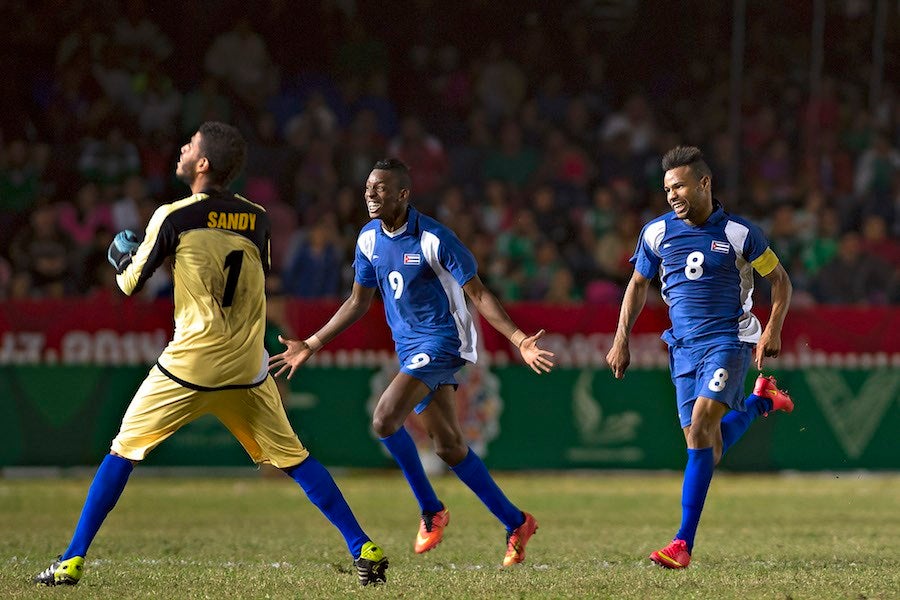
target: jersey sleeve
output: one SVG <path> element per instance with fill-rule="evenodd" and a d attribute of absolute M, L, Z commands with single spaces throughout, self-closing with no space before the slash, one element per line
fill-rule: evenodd
<path fill-rule="evenodd" d="M 147 227 L 144 238 L 137 250 L 131 262 L 121 273 L 116 276 L 117 284 L 126 295 L 131 295 L 141 290 L 144 284 L 163 262 L 167 256 L 174 254 L 178 243 L 178 235 L 168 218 L 172 205 L 164 205 L 156 210 Z"/>
<path fill-rule="evenodd" d="M 748 223 L 748 234 L 744 242 L 743 254 L 746 260 L 752 264 L 753 268 L 763 276 L 765 276 L 772 272 L 779 263 L 779 260 L 769 246 L 769 242 L 760 228 L 756 224 Z"/>
<path fill-rule="evenodd" d="M 373 288 L 377 286 L 377 276 L 371 258 L 373 252 L 375 235 L 373 230 L 369 230 L 362 233 L 359 237 L 356 245 L 354 263 L 355 281 L 364 287 Z"/>
<path fill-rule="evenodd" d="M 438 251 L 439 261 L 451 274 L 457 283 L 462 287 L 477 274 L 477 264 L 474 256 L 469 249 L 464 246 L 457 236 L 448 230 L 447 234 L 442 236 L 441 242 Z"/>
<path fill-rule="evenodd" d="M 649 226 L 645 226 L 642 230 L 636 246 L 635 252 L 630 261 L 634 266 L 636 271 L 646 278 L 651 279 L 656 276 L 659 271 L 661 260 L 656 251 L 656 246 L 658 242 L 653 234 Z"/>

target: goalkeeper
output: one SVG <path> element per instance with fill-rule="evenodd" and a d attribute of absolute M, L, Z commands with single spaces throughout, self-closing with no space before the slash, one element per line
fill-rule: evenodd
<path fill-rule="evenodd" d="M 138 291 L 169 255 L 175 255 L 175 327 L 173 337 L 137 391 L 124 416 L 119 433 L 94 477 L 72 540 L 63 554 L 33 580 L 37 585 L 75 585 L 83 575 L 85 554 L 103 521 L 117 501 L 135 464 L 182 426 L 209 412 L 217 417 L 241 443 L 254 462 L 274 465 L 300 484 L 306 495 L 343 534 L 362 585 L 384 582 L 388 562 L 380 548 L 364 533 L 328 471 L 309 454 L 290 426 L 273 378 L 268 373 L 268 357 L 263 344 L 266 320 L 265 277 L 269 269 L 270 224 L 265 209 L 225 189 L 243 167 L 247 145 L 236 128 L 222 123 L 205 122 L 182 148 L 175 174 L 191 188 L 192 196 L 160 207 L 151 218 L 142 242 L 130 230 L 117 234 L 109 249 L 109 259 L 117 271 L 117 284 L 128 296 Z"/>

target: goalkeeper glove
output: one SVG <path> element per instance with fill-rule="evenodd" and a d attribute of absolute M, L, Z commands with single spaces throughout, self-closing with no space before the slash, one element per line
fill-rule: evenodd
<path fill-rule="evenodd" d="M 117 273 L 122 273 L 131 262 L 132 258 L 132 254 L 136 251 L 140 244 L 136 235 L 132 230 L 124 230 L 117 233 L 109 247 L 108 252 L 108 259 L 111 265 L 116 269 Z"/>

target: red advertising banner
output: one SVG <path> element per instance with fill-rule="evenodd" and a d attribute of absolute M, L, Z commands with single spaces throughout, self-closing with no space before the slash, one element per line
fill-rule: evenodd
<path fill-rule="evenodd" d="M 0 302 L 0 364 L 151 364 L 172 335 L 172 304 L 166 301 L 147 302 L 140 299 L 111 296 L 89 299 Z M 784 326 L 783 344 L 785 366 L 823 365 L 854 366 L 900 365 L 900 307 L 813 307 L 792 309 Z M 619 316 L 617 306 L 572 305 L 568 306 L 522 303 L 506 307 L 520 328 L 530 333 L 543 329 L 547 330 L 546 344 L 558 354 L 560 366 L 602 366 Z M 380 303 L 376 302 L 366 316 L 327 346 L 317 359 L 324 364 L 337 363 L 362 364 L 377 362 L 391 356 L 393 347 Z M 634 366 L 665 367 L 665 348 L 658 335 L 669 326 L 665 306 L 647 306 L 636 323 L 631 343 Z M 288 300 L 272 302 L 272 320 L 283 330 L 304 338 L 322 326 L 335 311 L 339 303 Z M 512 358 L 511 345 L 484 321 L 481 325 L 481 353 L 500 364 Z M 762 320 L 768 313 L 763 309 L 757 312 Z"/>

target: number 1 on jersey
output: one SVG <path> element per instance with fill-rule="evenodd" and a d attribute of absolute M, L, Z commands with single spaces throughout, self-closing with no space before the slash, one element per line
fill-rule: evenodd
<path fill-rule="evenodd" d="M 224 262 L 224 269 L 228 272 L 222 300 L 222 307 L 229 307 L 232 305 L 242 264 L 244 252 L 241 250 L 234 250 L 227 255 Z"/>

